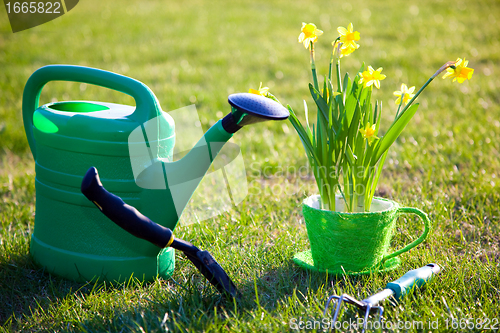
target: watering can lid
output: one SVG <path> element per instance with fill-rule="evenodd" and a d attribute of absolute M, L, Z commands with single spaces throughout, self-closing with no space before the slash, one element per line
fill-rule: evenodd
<path fill-rule="evenodd" d="M 94 141 L 107 141 L 123 143 L 128 142 L 131 133 L 142 125 L 131 117 L 136 107 L 111 103 L 80 101 L 72 101 L 68 102 L 59 102 L 46 104 L 38 108 L 34 114 L 33 119 L 34 126 L 41 132 Z M 166 112 L 161 112 L 160 122 L 155 118 L 149 121 L 157 121 L 158 125 L 158 131 L 156 139 L 149 137 L 148 140 L 165 139 L 175 136 L 175 128 L 173 119 Z"/>

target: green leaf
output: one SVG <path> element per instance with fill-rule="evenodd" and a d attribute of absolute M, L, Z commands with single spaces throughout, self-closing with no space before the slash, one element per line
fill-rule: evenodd
<path fill-rule="evenodd" d="M 374 121 L 376 122 L 375 135 L 378 135 L 378 133 L 381 121 L 382 106 L 382 102 L 381 101 L 379 106 L 378 100 L 375 105 L 374 117 L 375 119 Z"/>
<path fill-rule="evenodd" d="M 345 117 L 347 121 L 347 125 L 350 126 L 352 121 L 355 109 L 357 104 L 359 104 L 355 96 L 351 94 L 349 94 L 346 99 L 345 108 Z"/>
<path fill-rule="evenodd" d="M 372 143 L 371 145 L 367 145 L 364 155 L 364 159 L 362 162 L 363 166 L 365 170 L 364 174 L 364 178 L 366 178 L 366 176 L 368 173 L 370 167 L 370 163 L 374 150 L 377 145 L 377 142 L 381 139 L 375 139 Z"/>
<path fill-rule="evenodd" d="M 357 73 L 362 73 L 364 71 L 365 67 L 365 63 L 363 62 L 360 68 Z"/>
<path fill-rule="evenodd" d="M 304 99 L 304 109 L 306 120 L 306 127 L 305 127 L 307 134 L 312 141 L 312 134 L 311 129 L 309 124 L 309 120 L 308 109 L 306 101 Z"/>
<path fill-rule="evenodd" d="M 351 147 L 348 146 L 346 150 L 345 155 L 349 164 L 349 165 L 351 169 L 355 166 L 357 157 L 353 152 L 351 148 Z"/>
<path fill-rule="evenodd" d="M 340 65 L 340 59 L 339 59 L 336 64 L 336 75 L 337 79 L 338 91 L 342 93 L 343 92 L 341 84 L 341 80 Z"/>
<path fill-rule="evenodd" d="M 329 105 L 327 104 L 319 92 L 310 84 L 309 83 L 309 87 L 311 95 L 317 106 L 321 115 L 322 115 L 322 120 L 324 124 L 328 124 L 330 109 Z M 331 127 L 328 127 L 335 131 L 336 135 L 340 127 L 338 122 L 336 119 L 332 119 L 333 123 Z"/>
<path fill-rule="evenodd" d="M 310 153 L 314 154 L 314 149 L 312 145 L 311 141 L 306 131 L 296 116 L 296 115 L 292 108 L 288 105 L 288 109 L 290 113 L 289 119 L 295 129 L 299 135 L 305 149 L 306 149 L 306 153 Z"/>
<path fill-rule="evenodd" d="M 371 105 L 368 103 L 363 103 L 363 102 L 361 99 L 360 102 L 362 112 L 363 120 L 362 125 L 365 126 L 370 120 L 370 109 Z"/>
<path fill-rule="evenodd" d="M 362 106 L 364 105 L 364 101 L 359 98 L 360 93 L 363 91 L 362 87 L 363 86 L 358 84 L 358 79 L 356 78 L 352 83 L 352 88 L 346 92 L 345 109 L 345 115 L 347 119 L 348 123 L 349 127 L 350 126 L 356 105 L 358 103 Z M 366 94 L 365 97 L 366 99 Z"/>
<path fill-rule="evenodd" d="M 326 143 L 325 134 L 326 131 L 324 122 L 320 119 L 318 119 L 317 126 L 317 141 L 316 150 L 319 161 L 324 161 L 326 155 L 324 150 L 325 150 Z"/>
<path fill-rule="evenodd" d="M 374 115 L 373 108 L 371 104 L 368 104 L 368 121 L 370 124 L 374 124 Z"/>
<path fill-rule="evenodd" d="M 334 98 L 333 86 L 332 82 L 328 79 L 328 92 L 330 97 L 328 102 L 329 104 L 329 108 L 331 117 L 333 118 L 331 123 L 335 122 L 334 121 L 340 125 L 339 119 L 338 108 L 335 97 Z"/>
<path fill-rule="evenodd" d="M 371 93 L 372 89 L 370 88 L 364 88 L 363 84 L 361 84 L 357 83 L 356 87 L 356 91 L 354 92 L 353 93 L 359 101 L 361 105 L 363 105 L 367 102 L 366 101 L 370 102 L 371 97 Z"/>
<path fill-rule="evenodd" d="M 317 106 L 319 110 L 323 116 L 325 121 L 327 122 L 328 120 L 328 105 L 323 98 L 319 92 L 314 88 L 312 84 L 309 84 L 309 88 L 311 95 Z"/>
<path fill-rule="evenodd" d="M 351 89 L 352 83 L 348 73 L 346 73 L 344 77 L 343 86 L 343 91 L 347 93 L 347 92 L 351 91 Z"/>
<path fill-rule="evenodd" d="M 390 147 L 399 136 L 416 112 L 419 104 L 414 104 L 392 124 L 385 135 L 381 139 L 378 145 L 377 150 L 372 159 L 371 165 L 375 165 L 380 158 Z"/>
<path fill-rule="evenodd" d="M 348 139 L 347 145 L 352 146 L 354 145 L 357 134 L 359 129 L 359 120 L 361 111 L 360 110 L 359 103 L 356 103 L 355 111 L 354 112 L 352 121 L 349 127 L 349 129 L 347 133 L 347 141 Z"/>
<path fill-rule="evenodd" d="M 327 84 L 328 80 L 326 74 L 324 78 L 323 94 L 323 98 L 326 103 L 328 103 L 328 95 L 327 90 L 328 92 Z"/>
<path fill-rule="evenodd" d="M 326 183 L 328 179 L 324 172 L 323 168 L 318 168 L 318 166 L 324 165 L 320 161 L 318 157 L 317 152 L 315 149 L 314 142 L 315 130 L 313 124 L 313 140 L 311 141 L 308 136 L 304 128 L 296 116 L 296 115 L 292 108 L 288 104 L 287 107 L 290 112 L 290 117 L 288 118 L 294 127 L 298 134 L 301 140 L 307 155 L 309 162 L 314 170 L 318 170 L 315 173 L 315 178 L 318 183 Z"/>
<path fill-rule="evenodd" d="M 369 180 L 367 184 L 368 188 L 367 189 L 367 195 L 365 198 L 365 209 L 369 211 L 374 194 L 381 174 L 388 152 L 388 150 L 386 150 L 386 151 L 382 156 L 379 164 L 375 173 L 371 175 Z"/>

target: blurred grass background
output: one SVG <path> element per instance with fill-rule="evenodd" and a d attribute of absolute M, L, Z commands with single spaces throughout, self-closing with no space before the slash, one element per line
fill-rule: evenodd
<path fill-rule="evenodd" d="M 4 7 L 0 9 L 0 318 L 4 330 L 25 331 L 223 331 L 286 331 L 292 318 L 321 318 L 327 296 L 344 291 L 362 299 L 409 270 L 435 261 L 444 267 L 443 273 L 424 291 L 411 296 L 395 307 L 387 306 L 386 320 L 439 320 L 442 330 L 447 319 L 499 319 L 500 167 L 500 93 L 500 3 L 495 0 L 349 1 L 145 1 L 123 0 L 119 2 L 86 0 L 62 17 L 32 29 L 12 34 Z M 379 184 L 378 194 L 428 212 L 436 226 L 428 241 L 403 257 L 403 267 L 386 275 L 341 279 L 301 271 L 291 261 L 293 254 L 309 247 L 300 207 L 303 198 L 316 192 L 312 178 L 280 173 L 307 164 L 299 138 L 287 122 L 267 123 L 245 128 L 233 140 L 241 146 L 250 188 L 245 202 L 223 215 L 203 223 L 178 227 L 179 236 L 211 251 L 244 293 L 244 301 L 237 306 L 225 303 L 180 255 L 174 278 L 177 282 L 159 280 L 145 285 L 137 281 L 119 285 L 75 284 L 44 273 L 29 258 L 29 239 L 34 223 L 34 165 L 23 129 L 21 109 L 23 87 L 30 75 L 41 66 L 58 63 L 90 66 L 116 72 L 142 81 L 155 92 L 165 112 L 195 103 L 205 130 L 229 109 L 226 95 L 258 87 L 261 81 L 285 104 L 289 104 L 301 115 L 304 98 L 313 110 L 307 87 L 310 77 L 307 52 L 297 40 L 302 22 L 313 22 L 325 32 L 317 44 L 318 73 L 325 75 L 336 28 L 351 23 L 361 34 L 360 49 L 343 60 L 343 68 L 353 75 L 363 62 L 376 68 L 383 67 L 387 78 L 374 96 L 385 104 L 383 117 L 388 125 L 396 110 L 392 94 L 403 83 L 418 87 L 445 62 L 466 56 L 475 72 L 472 81 L 461 84 L 436 79 L 419 100 L 420 110 L 391 150 Z M 133 104 L 131 97 L 102 88 L 82 84 L 53 82 L 44 88 L 40 102 L 81 99 Z M 416 237 L 419 227 L 402 223 L 394 243 L 396 247 Z"/>

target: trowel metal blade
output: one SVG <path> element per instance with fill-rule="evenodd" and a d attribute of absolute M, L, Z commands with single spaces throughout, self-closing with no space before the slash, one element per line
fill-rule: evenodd
<path fill-rule="evenodd" d="M 208 280 L 211 284 L 215 286 L 221 293 L 226 293 L 236 298 L 240 298 L 241 294 L 227 274 L 214 258 L 208 251 L 204 251 L 198 250 L 196 254 L 184 252 L 186 256 L 198 269 Z"/>

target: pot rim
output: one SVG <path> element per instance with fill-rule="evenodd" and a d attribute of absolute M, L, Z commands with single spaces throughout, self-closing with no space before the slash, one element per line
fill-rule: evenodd
<path fill-rule="evenodd" d="M 337 214 L 358 215 L 367 215 L 379 213 L 383 213 L 393 211 L 399 209 L 399 204 L 392 200 L 384 198 L 378 197 L 373 197 L 372 206 L 369 212 L 353 212 L 337 211 L 327 210 L 319 208 L 319 204 L 315 205 L 321 199 L 319 194 L 309 196 L 303 200 L 303 205 L 304 205 L 311 209 L 320 211 L 333 213 Z M 382 205 L 381 209 L 374 210 L 373 202 Z M 343 199 L 341 195 L 336 195 L 336 200 L 340 199 L 343 203 Z"/>

